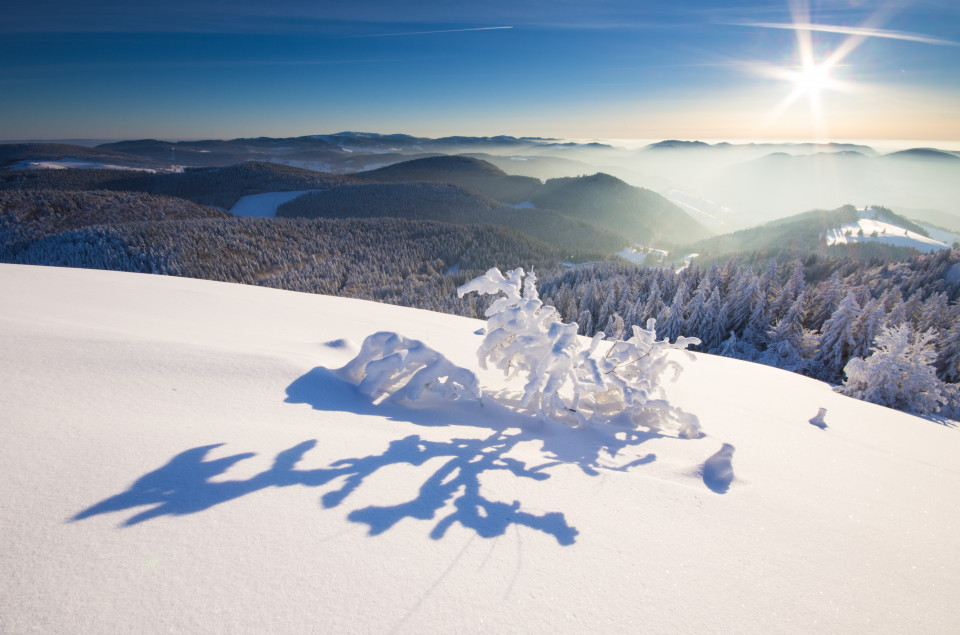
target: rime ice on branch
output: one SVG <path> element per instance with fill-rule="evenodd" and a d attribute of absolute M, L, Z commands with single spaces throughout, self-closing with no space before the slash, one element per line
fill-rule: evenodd
<path fill-rule="evenodd" d="M 543 305 L 536 288 L 536 277 L 532 272 L 525 277 L 521 268 L 507 272 L 506 278 L 496 267 L 484 275 L 460 287 L 457 294 L 461 297 L 470 292 L 500 296 L 485 313 L 488 318 L 484 339 L 478 351 L 480 366 L 485 369 L 491 363 L 508 377 L 520 376 L 526 380 L 521 402 L 542 418 L 576 426 L 607 421 L 624 412 L 632 425 L 674 429 L 680 437 L 697 437 L 701 434 L 698 418 L 671 405 L 664 397 L 660 379 L 668 370 L 678 374 L 682 367 L 666 355 L 669 349 L 681 350 L 700 341 L 696 338 L 678 337 L 676 343 L 656 339 L 655 320 L 649 320 L 645 330 L 634 325 L 628 340 L 620 332 L 614 341 L 605 340 L 605 333 L 598 333 L 586 347 L 577 335 L 577 323 L 563 323 L 555 308 Z"/>

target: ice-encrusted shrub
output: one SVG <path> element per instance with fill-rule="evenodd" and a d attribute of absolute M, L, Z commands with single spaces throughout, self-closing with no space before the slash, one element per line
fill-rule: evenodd
<path fill-rule="evenodd" d="M 359 390 L 378 402 L 392 395 L 399 400 L 416 401 L 427 395 L 438 397 L 449 400 L 478 400 L 482 397 L 479 382 L 473 372 L 455 365 L 438 352 L 417 340 L 413 340 L 391 332 L 378 332 L 365 339 L 357 356 L 340 370 L 341 376 L 358 386 Z"/>
<path fill-rule="evenodd" d="M 459 297 L 471 292 L 499 296 L 485 313 L 488 318 L 484 339 L 478 351 L 480 367 L 487 368 L 489 363 L 509 377 L 520 376 L 526 380 L 521 402 L 542 418 L 574 425 L 598 422 L 624 413 L 633 424 L 654 428 L 673 428 L 682 437 L 700 437 L 700 426 L 696 417 L 673 406 L 664 397 L 660 378 L 669 371 L 680 372 L 681 366 L 667 355 L 668 350 L 681 350 L 700 341 L 695 338 L 679 337 L 675 343 L 656 339 L 655 320 L 649 320 L 645 329 L 633 325 L 628 340 L 618 333 L 611 343 L 601 331 L 585 347 L 577 332 L 577 323 L 563 323 L 557 310 L 542 303 L 536 288 L 536 276 L 519 268 L 509 271 L 506 277 L 496 268 L 458 288 Z"/>

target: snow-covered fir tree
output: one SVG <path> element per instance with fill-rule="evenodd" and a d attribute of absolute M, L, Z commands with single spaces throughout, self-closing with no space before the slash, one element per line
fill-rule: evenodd
<path fill-rule="evenodd" d="M 857 357 L 850 360 L 844 369 L 846 381 L 836 389 L 843 394 L 881 405 L 920 414 L 934 414 L 949 401 L 943 384 L 936 374 L 933 364 L 937 355 L 933 346 L 934 336 L 930 330 L 915 334 L 910 324 L 901 324 L 895 327 L 885 327 L 877 337 L 875 347 L 870 356 L 865 359 Z"/>

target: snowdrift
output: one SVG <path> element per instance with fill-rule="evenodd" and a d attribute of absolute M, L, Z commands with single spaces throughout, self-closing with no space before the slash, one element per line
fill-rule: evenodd
<path fill-rule="evenodd" d="M 195 280 L 95 271 L 0 265 L 2 365 L 0 369 L 0 502 L 0 632 L 542 632 L 956 632 L 960 619 L 954 595 L 960 581 L 959 431 L 944 421 L 923 419 L 843 397 L 820 382 L 753 364 L 699 354 L 667 392 L 671 402 L 698 417 L 705 437 L 686 440 L 666 433 L 538 425 L 501 399 L 414 406 L 372 400 L 335 372 L 354 357 L 366 336 L 386 329 L 423 342 L 458 366 L 476 369 L 479 321 L 373 303 Z M 496 373 L 477 372 L 486 391 L 505 391 Z"/>

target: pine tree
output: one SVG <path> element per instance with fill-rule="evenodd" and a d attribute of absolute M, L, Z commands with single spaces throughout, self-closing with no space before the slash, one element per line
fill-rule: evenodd
<path fill-rule="evenodd" d="M 709 299 L 704 284 L 701 284 L 697 292 L 691 300 L 688 306 L 688 314 L 685 321 L 683 332 L 697 337 L 704 341 L 703 334 L 707 329 L 707 325 L 710 318 L 708 314 L 708 303 Z"/>
<path fill-rule="evenodd" d="M 816 342 L 816 336 L 810 331 L 804 328 L 802 322 L 802 311 L 803 301 L 801 297 L 796 299 L 793 305 L 784 317 L 779 320 L 767 334 L 768 349 L 759 361 L 776 367 L 795 372 L 800 372 L 805 369 L 811 356 L 815 350 Z"/>
<path fill-rule="evenodd" d="M 759 287 L 757 279 L 753 272 L 746 270 L 734 283 L 733 290 L 728 299 L 728 309 L 731 321 L 731 328 L 734 332 L 742 335 L 750 321 L 754 306 L 754 298 L 759 295 Z"/>
<path fill-rule="evenodd" d="M 787 313 L 805 290 L 805 282 L 802 262 L 796 260 L 793 270 L 777 301 L 774 306 L 774 316 L 778 319 L 786 315 Z"/>
<path fill-rule="evenodd" d="M 960 381 L 960 314 L 960 299 L 950 307 L 950 326 L 942 340 L 936 364 L 939 376 L 946 382 L 956 383 Z"/>
<path fill-rule="evenodd" d="M 857 302 L 855 293 L 849 292 L 841 302 L 837 309 L 825 323 L 822 330 L 820 340 L 820 350 L 816 360 L 819 366 L 819 376 L 827 381 L 837 381 L 840 377 L 840 373 L 856 348 L 856 341 L 854 327 L 862 309 Z"/>
<path fill-rule="evenodd" d="M 753 295 L 751 301 L 751 312 L 744 330 L 742 339 L 751 344 L 758 350 L 762 350 L 765 345 L 765 334 L 768 327 L 768 308 L 767 297 L 762 288 L 758 280 L 756 285 L 751 288 Z"/>
<path fill-rule="evenodd" d="M 724 338 L 724 335 L 728 333 L 725 315 L 722 310 L 723 305 L 718 288 L 714 287 L 711 292 L 709 301 L 707 302 L 704 320 L 701 330 L 697 335 L 702 341 L 702 350 L 707 351 L 713 350 L 721 344 Z"/>
<path fill-rule="evenodd" d="M 855 346 L 851 352 L 852 357 L 866 357 L 873 346 L 874 341 L 883 324 L 884 316 L 880 300 L 872 299 L 866 303 L 854 327 Z"/>

